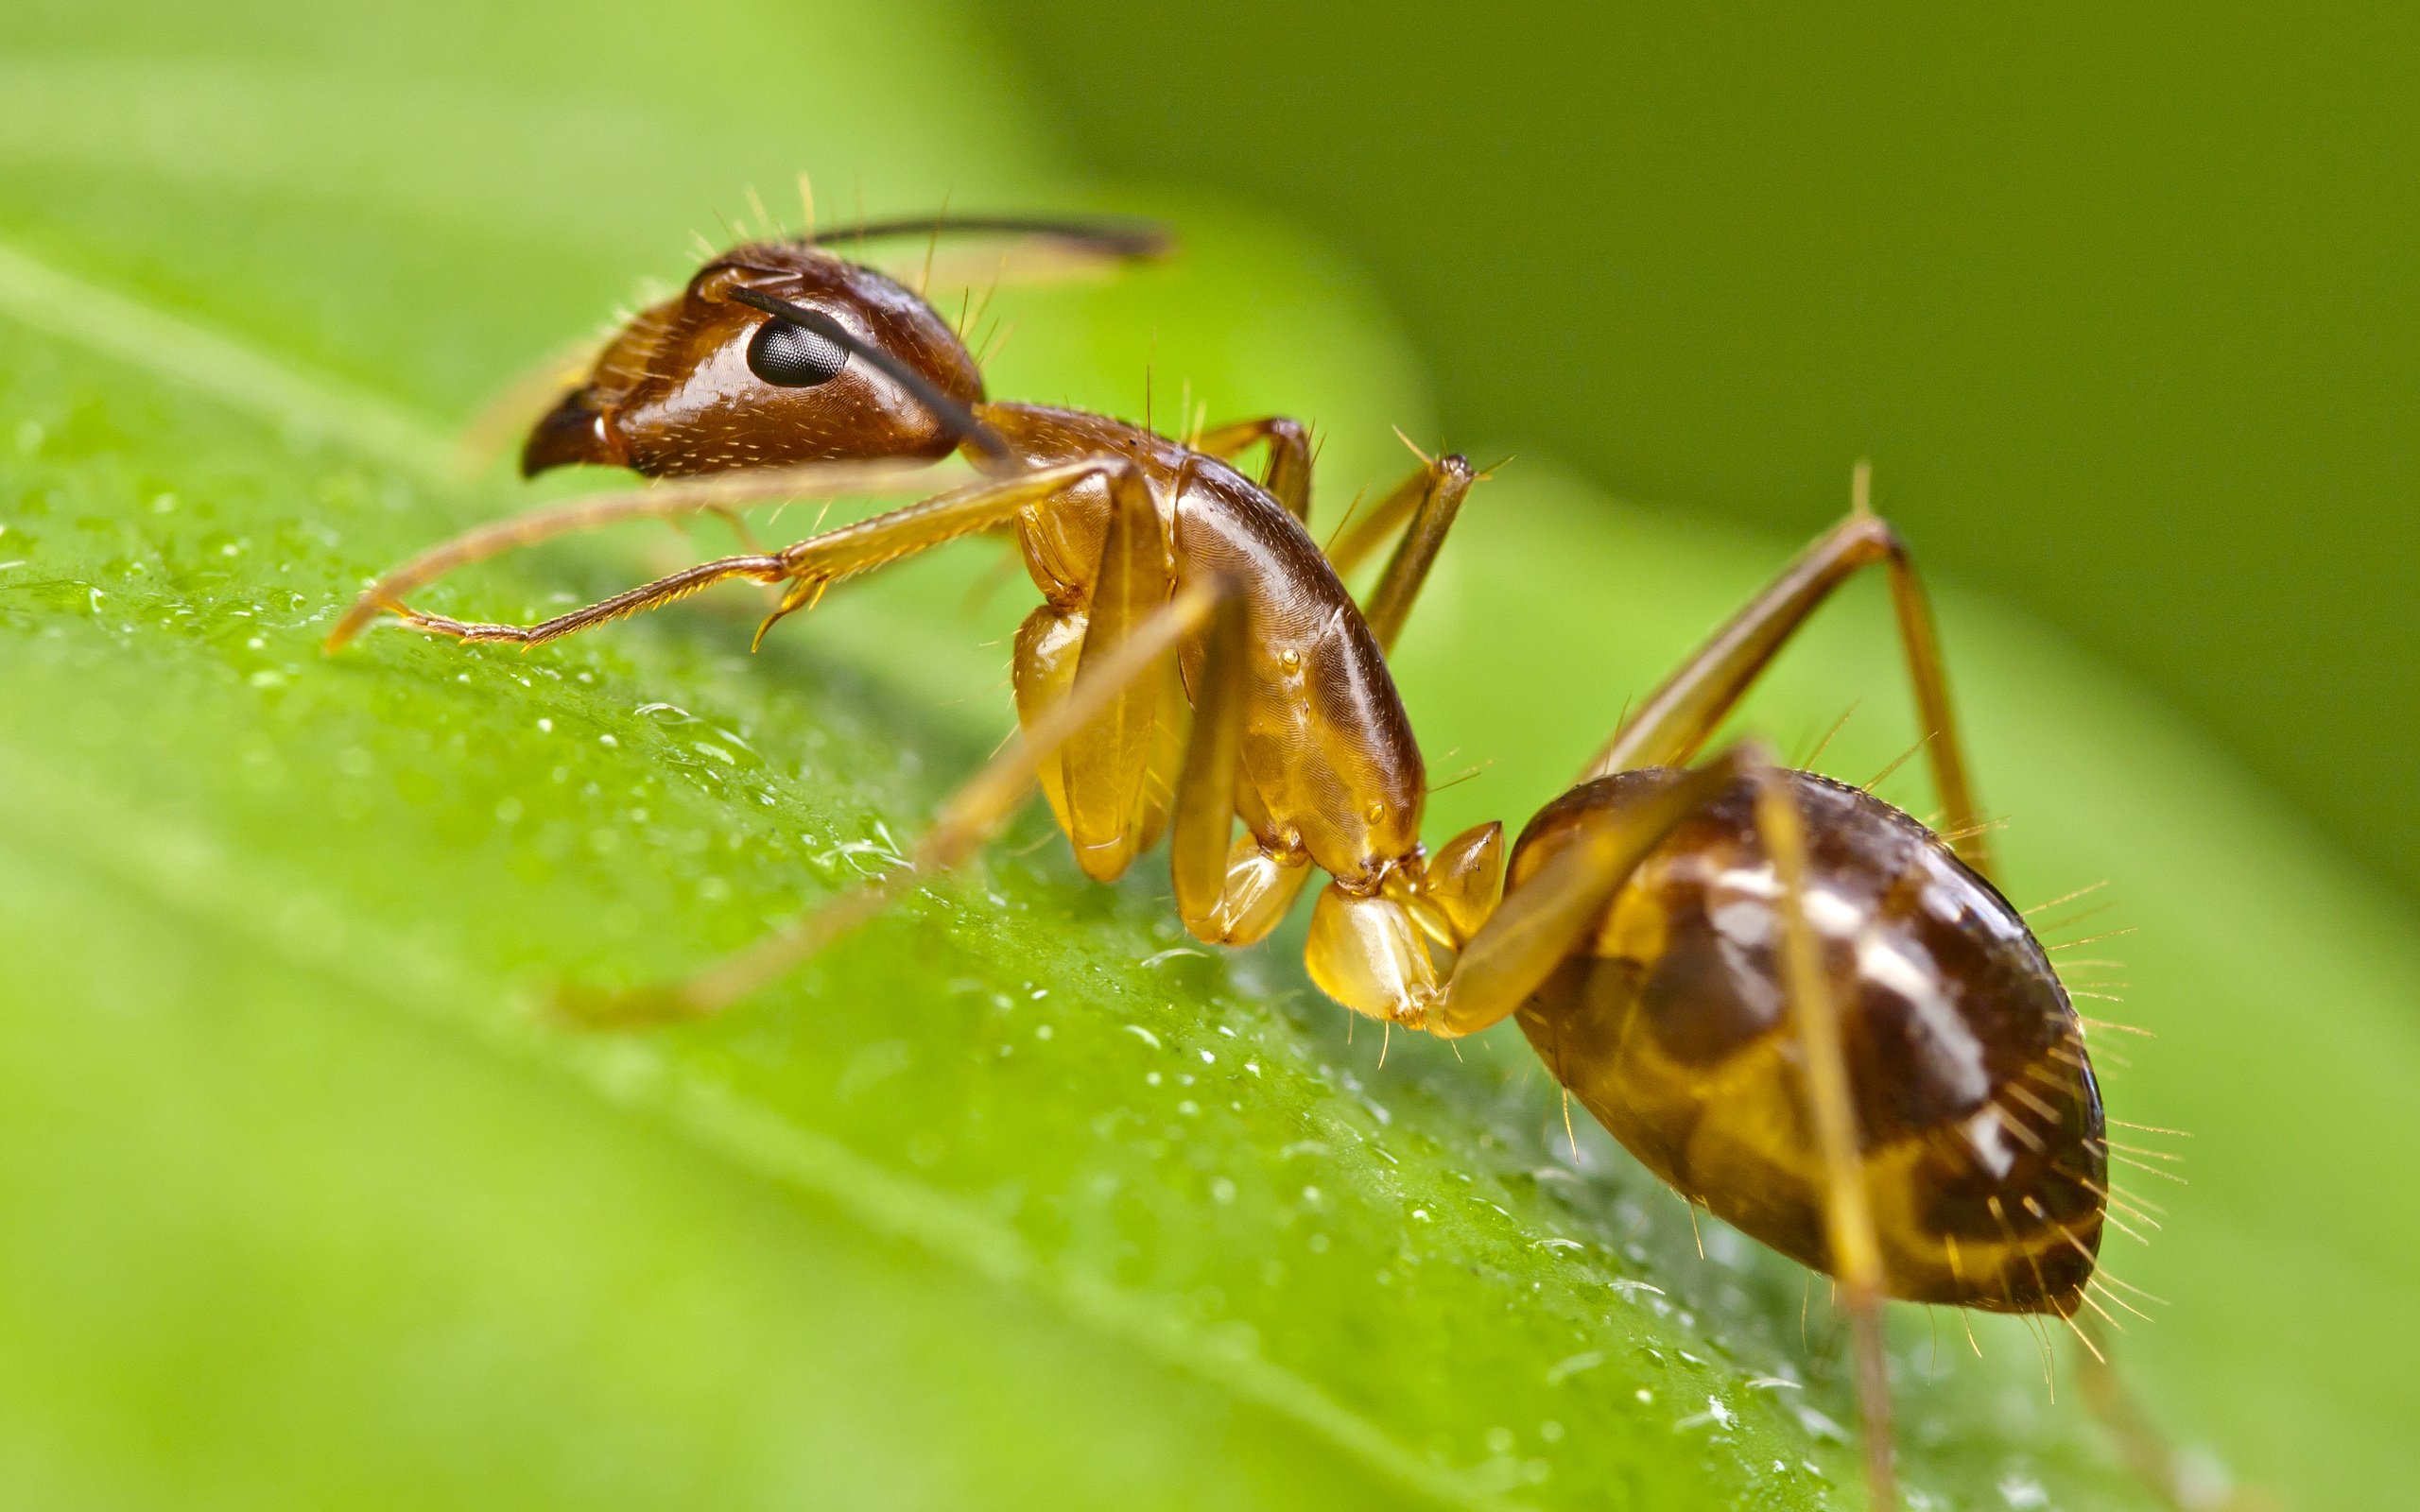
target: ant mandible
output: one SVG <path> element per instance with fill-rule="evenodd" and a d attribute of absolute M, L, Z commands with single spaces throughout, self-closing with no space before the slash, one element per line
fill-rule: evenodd
<path fill-rule="evenodd" d="M 1322 870 L 1305 952 L 1312 980 L 1348 1009 L 1455 1038 L 1513 1016 L 1561 1084 L 1677 1192 L 1839 1283 L 1850 1318 L 1876 1504 L 1893 1505 L 1879 1306 L 1885 1297 L 2074 1319 L 2094 1272 L 2109 1190 L 2102 1108 L 2079 1020 L 2042 947 L 1995 885 L 1924 590 L 1898 538 L 1863 500 L 1678 668 L 1507 851 L 1499 822 L 1423 850 L 1424 765 L 1385 660 L 1477 475 L 1460 455 L 1429 459 L 1324 555 L 1308 532 L 1312 460 L 1305 428 L 1283 417 L 1225 425 L 1183 442 L 1100 414 L 986 399 L 975 358 L 916 292 L 808 237 L 739 246 L 705 264 L 679 295 L 636 316 L 527 438 L 523 471 L 595 462 L 683 481 L 539 509 L 443 544 L 372 585 L 327 638 L 333 651 L 384 611 L 436 636 L 534 645 L 668 603 L 728 578 L 779 586 L 765 629 L 842 580 L 972 532 L 1012 531 L 1043 600 L 1015 639 L 1012 674 L 1022 735 L 954 796 L 912 858 L 925 873 L 965 858 L 1039 783 L 1083 871 L 1108 882 L 1167 833 L 1178 913 L 1201 940 L 1240 946 L 1265 937 Z M 1843 580 L 1875 564 L 1886 567 L 1946 828 L 1941 834 L 1864 791 L 1775 765 L 1751 744 L 1689 765 L 1782 646 Z M 409 610 L 404 597 L 467 561 L 614 519 L 678 516 L 755 501 L 897 489 L 955 451 L 968 455 L 977 481 L 780 548 L 711 560 L 531 627 L 463 622 Z M 683 984 L 566 1004 L 593 1023 L 712 1015 L 778 975 L 894 898 L 908 871 L 868 884 Z M 1133 224 L 959 218 L 949 230 L 1023 232 L 1120 256 L 1150 253 L 1156 235 Z M 1398 529 L 1402 538 L 1367 599 L 1357 604 L 1340 578 Z M 858 228 L 858 237 L 939 231 L 928 219 Z M 1269 455 L 1257 483 L 1231 463 L 1256 443 Z"/>

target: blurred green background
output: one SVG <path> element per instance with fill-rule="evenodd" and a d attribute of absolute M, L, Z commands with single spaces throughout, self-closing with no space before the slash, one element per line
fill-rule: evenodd
<path fill-rule="evenodd" d="M 1711 514 L 1799 539 L 1841 510 L 1851 458 L 1874 457 L 1880 498 L 1931 566 L 2048 620 L 2203 726 L 2409 897 L 2420 891 L 2420 612 L 2419 448 L 2420 15 L 2386 4 L 1948 7 L 1911 4 L 1692 7 L 1563 3 L 1486 9 L 1435 0 L 1204 0 L 1189 7 L 1000 0 L 1001 26 L 1077 154 L 1116 175 L 1214 186 L 1308 229 L 1367 267 L 1416 344 L 1450 439 L 1550 453 L 1588 476 L 1676 519 Z"/>
<path fill-rule="evenodd" d="M 2047 597 L 2127 561 L 2126 543 L 2045 523 L 2090 495 L 1975 494 L 2092 443 L 2151 469 L 2111 419 L 2120 370 L 2174 356 L 2172 386 L 2284 378 L 2111 331 L 2006 269 L 2049 232 L 1927 163 L 1956 144 L 1910 102 L 1979 122 L 2004 94 L 1836 38 L 1841 66 L 1905 71 L 1834 96 L 1803 22 L 1603 43 L 1490 16 L 1488 45 L 1408 15 L 1137 16 L 735 0 L 685 7 L 23 2 L 0 12 L 0 1505 L 117 1507 L 850 1505 L 1854 1507 L 1832 1332 L 1801 1271 L 1686 1213 L 1584 1122 L 1576 1152 L 1518 1035 L 1380 1046 L 1309 991 L 1287 941 L 1219 963 L 1183 954 L 1156 859 L 1114 890 L 1085 887 L 1042 818 L 723 1024 L 624 1040 L 559 1033 L 531 1011 L 544 983 L 676 971 L 844 884 L 886 834 L 904 838 L 1009 726 L 999 642 L 1030 600 L 1011 587 L 971 612 L 977 546 L 854 587 L 749 656 L 744 594 L 524 657 L 378 635 L 330 663 L 316 638 L 364 576 L 441 533 L 592 480 L 449 476 L 446 434 L 518 373 L 761 214 L 812 168 L 827 215 L 1103 203 L 1176 218 L 1185 256 L 1119 281 L 1002 291 L 997 392 L 1141 412 L 1146 374 L 1229 417 L 1280 409 L 1322 425 L 1322 512 L 1406 465 L 1387 425 L 1523 455 L 1468 510 L 1395 660 L 1437 776 L 1430 833 L 1535 808 L 1641 690 L 1842 504 L 1847 458 L 1864 452 L 1941 576 L 1944 629 L 2020 902 L 2111 883 L 2062 938 L 2128 928 L 2123 969 L 2075 966 L 2155 1040 L 2095 1040 L 2119 1117 L 2192 1130 L 2187 1170 L 2154 1245 L 2117 1244 L 2111 1268 L 2174 1304 L 2124 1340 L 2128 1370 L 2178 1437 L 2302 1507 L 2399 1507 L 2420 1471 L 2407 1404 L 2420 1218 L 2394 1188 L 2420 1161 L 2420 948 L 2408 907 L 2208 735 L 2220 720 Z M 1981 1360 L 1906 1309 L 1893 1339 L 1910 1480 L 1939 1508 L 2146 1506 L 2021 1326 L 1981 1319 Z M 1881 596 L 1862 584 L 1781 663 L 1750 721 L 1797 749 L 1860 700 L 1824 765 L 1865 779 L 1912 739 Z M 2248 603 L 2279 605 L 2278 640 L 2393 601 L 2286 593 L 2275 550 L 2204 594 L 2169 558 L 2325 511 L 2219 507 L 2159 545 L 2179 601 L 2146 618 L 2219 638 Z M 724 538 L 572 543 L 438 590 L 431 609 L 534 615 Z M 2047 204 L 2109 182 L 2082 146 L 2127 91 L 2009 112 L 2078 153 L 2007 171 Z M 2385 754 L 2386 694 L 2240 679 L 2356 729 L 2328 757 Z M 2240 272 L 2290 227 L 2262 222 L 2196 247 Z M 2047 406 L 2052 328 L 2077 345 L 2074 413 Z M 2341 537 L 2312 557 L 2346 584 L 2389 556 Z M 1577 191 L 1595 151 L 1633 178 Z M 2301 109 L 2345 102 L 2308 82 L 2277 85 Z M 2168 306 L 2101 289 L 2128 320 Z M 1833 147 L 1800 114 L 1863 134 Z"/>

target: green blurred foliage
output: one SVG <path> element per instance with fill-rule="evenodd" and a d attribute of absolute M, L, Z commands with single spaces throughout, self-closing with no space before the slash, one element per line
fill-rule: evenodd
<path fill-rule="evenodd" d="M 1067 140 L 1103 172 L 1216 187 L 1309 229 L 1369 266 L 1434 374 L 1449 438 L 1538 450 L 1681 519 L 1711 514 L 1803 538 L 1841 508 L 1850 458 L 1871 455 L 1891 506 L 1931 565 L 2056 624 L 2219 736 L 2367 863 L 2420 892 L 2420 798 L 2409 753 L 2420 737 L 2420 533 L 2411 398 L 2420 388 L 2420 282 L 2411 275 L 2420 153 L 2420 27 L 2409 8 L 2360 3 L 2283 7 L 1605 6 L 1572 2 L 1478 13 L 1462 4 L 1207 0 L 1172 27 L 1149 5 L 1003 0 L 998 12 Z"/>
<path fill-rule="evenodd" d="M 0 35 L 0 1502 L 46 1506 L 581 1505 L 1851 1506 L 1835 1325 L 1799 1270 L 1684 1211 L 1591 1128 L 1566 1150 L 1554 1100 L 1517 1035 L 1380 1048 L 1308 990 L 1283 943 L 1221 963 L 1182 951 L 1156 859 L 1115 890 L 1084 885 L 1037 812 L 991 852 L 722 1024 L 647 1038 L 562 1034 L 531 1009 L 545 982 L 677 971 L 852 880 L 1008 728 L 998 644 L 1022 592 L 965 607 L 992 561 L 973 545 L 849 589 L 751 659 L 744 595 L 523 657 L 381 634 L 332 662 L 315 642 L 361 577 L 439 535 L 550 491 L 442 474 L 443 430 L 735 217 L 813 168 L 825 206 L 1064 205 L 1086 196 L 1021 113 L 992 45 L 946 9 L 816 11 L 731 2 L 653 20 L 561 8 L 22 9 Z M 2389 910 L 2196 743 L 2035 629 L 1951 594 L 1945 625 L 2022 900 L 2109 878 L 2151 1042 L 2108 1076 L 2118 1116 L 2197 1131 L 2159 1243 L 2112 1263 L 2174 1305 L 2124 1346 L 2148 1399 L 2184 1436 L 2313 1505 L 2388 1506 L 2420 1469 L 2398 1432 L 2411 1213 L 2375 1200 L 2379 1171 L 2410 1168 L 2419 948 Z M 1478 496 L 1405 641 L 1401 676 L 1438 773 L 1489 764 L 1436 800 L 1433 833 L 1543 803 L 1634 695 L 1775 565 L 1774 542 L 1658 523 L 1538 466 Z M 1181 263 L 1096 287 L 1004 291 L 996 390 L 1133 411 L 1190 395 L 1221 416 L 1286 409 L 1323 422 L 1322 511 L 1404 465 L 1386 422 L 1428 421 L 1423 382 L 1365 287 L 1333 259 L 1218 205 L 1157 197 L 1188 234 Z M 2067 1393 L 2052 1403 L 2020 1326 L 1983 1319 L 1979 1362 L 1910 1313 L 1894 1333 L 1910 1479 L 1940 1505 L 2142 1506 Z M 1754 715 L 1789 745 L 1863 701 L 1825 765 L 1863 778 L 1911 738 L 1880 604 L 1862 592 L 1790 657 Z M 430 607 L 529 616 L 720 541 L 705 531 L 574 544 L 447 584 Z"/>

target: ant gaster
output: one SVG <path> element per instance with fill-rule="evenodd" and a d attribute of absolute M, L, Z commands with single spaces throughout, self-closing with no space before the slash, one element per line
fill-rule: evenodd
<path fill-rule="evenodd" d="M 973 532 L 1012 531 L 1042 600 L 1014 641 L 1013 679 L 1022 736 L 957 793 L 912 858 L 925 871 L 961 860 L 1039 784 L 1086 874 L 1113 880 L 1167 832 L 1179 914 L 1197 938 L 1235 946 L 1261 939 L 1322 871 L 1305 953 L 1312 979 L 1345 1007 L 1404 1026 L 1460 1037 L 1514 1016 L 1560 1083 L 1680 1194 L 1839 1282 L 1854 1324 L 1873 1492 L 1891 1505 L 1887 1387 L 1876 1316 L 1884 1296 L 2072 1319 L 2094 1271 L 2108 1195 L 2103 1112 L 2078 1017 L 2039 943 L 1994 885 L 1924 592 L 1899 540 L 1863 501 L 1792 563 L 1639 706 L 1571 788 L 1534 817 L 1507 858 L 1500 823 L 1422 849 L 1425 766 L 1385 661 L 1476 474 L 1460 455 L 1430 459 L 1324 553 L 1307 531 L 1312 459 L 1305 428 L 1282 417 L 1224 425 L 1182 442 L 1099 414 L 988 399 L 974 357 L 916 292 L 807 238 L 735 247 L 629 323 L 527 438 L 524 471 L 596 462 L 683 481 L 544 508 L 442 545 L 373 584 L 328 637 L 332 650 L 385 611 L 425 632 L 473 642 L 545 643 L 739 577 L 780 588 L 767 628 L 841 580 Z M 1775 765 L 1750 744 L 1689 765 L 1783 645 L 1841 582 L 1872 564 L 1887 569 L 1948 837 L 1861 790 Z M 461 622 L 407 609 L 405 596 L 467 561 L 612 519 L 690 514 L 752 501 L 891 489 L 957 451 L 978 480 L 785 547 L 712 560 L 532 627 Z M 683 984 L 569 1005 L 593 1022 L 633 1022 L 718 1012 L 894 898 L 904 872 L 867 885 Z M 1020 232 L 1129 256 L 1153 250 L 1151 232 L 1127 224 L 959 220 L 950 229 Z M 1357 604 L 1340 578 L 1398 529 L 1402 539 L 1367 598 Z M 1257 482 L 1231 463 L 1253 444 L 1268 450 Z M 863 236 L 937 230 L 926 221 L 861 228 Z"/>

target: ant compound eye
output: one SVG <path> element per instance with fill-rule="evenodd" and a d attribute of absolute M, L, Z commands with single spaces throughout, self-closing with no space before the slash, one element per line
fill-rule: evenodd
<path fill-rule="evenodd" d="M 850 354 L 841 346 L 795 322 L 776 318 L 765 320 L 747 347 L 746 359 L 752 373 L 769 385 L 785 387 L 806 387 L 821 385 L 841 373 Z"/>

